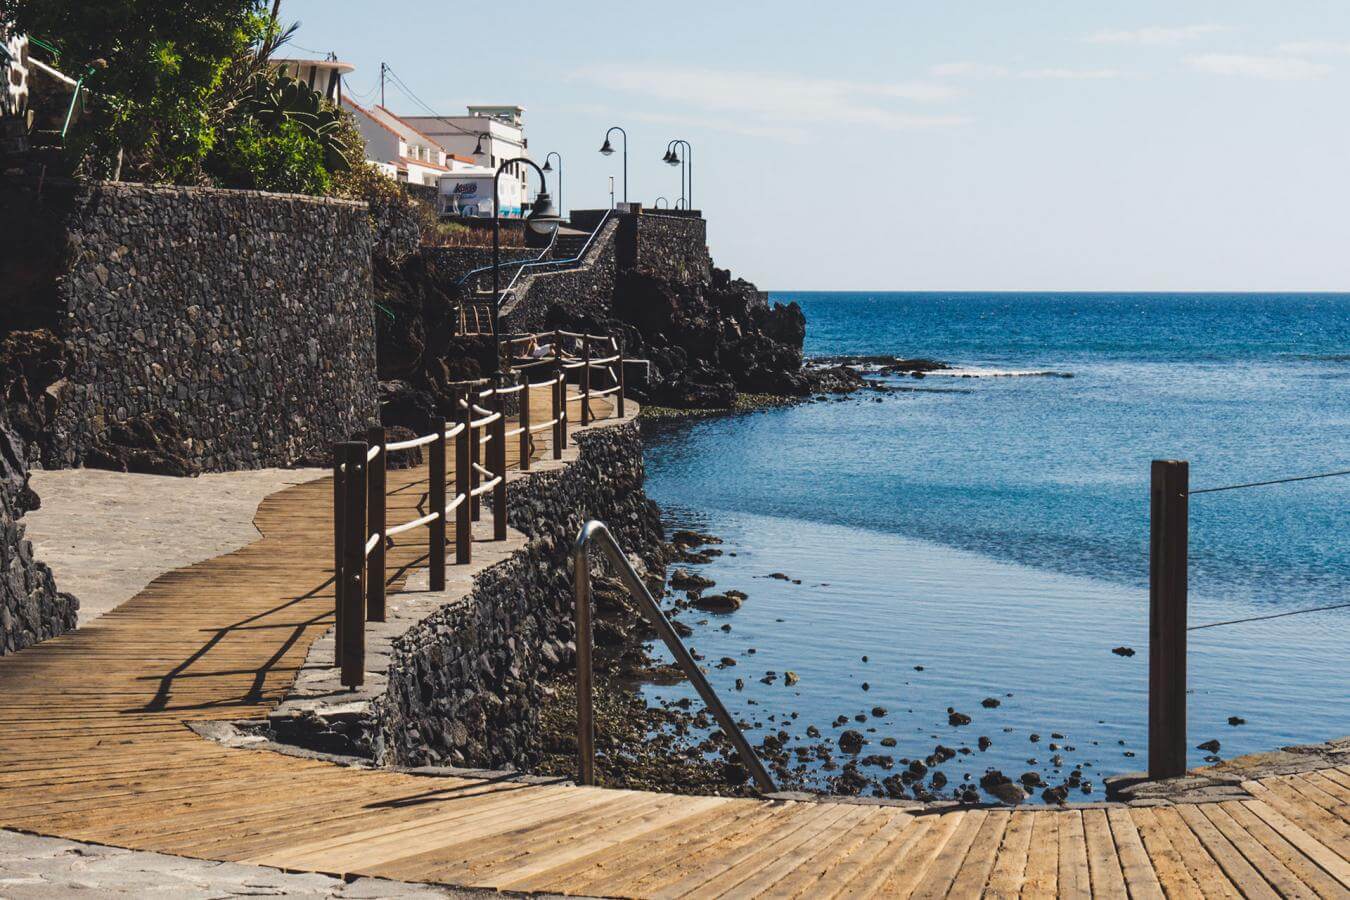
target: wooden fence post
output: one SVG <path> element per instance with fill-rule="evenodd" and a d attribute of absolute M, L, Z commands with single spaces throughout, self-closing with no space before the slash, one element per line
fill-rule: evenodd
<path fill-rule="evenodd" d="M 481 475 L 476 466 L 481 464 L 482 454 L 482 446 L 481 435 L 477 433 L 481 428 L 471 428 L 470 455 L 471 464 L 469 473 L 471 485 L 475 491 L 481 484 Z M 478 521 L 481 516 L 481 508 L 480 497 L 476 495 L 467 500 L 471 508 L 471 517 L 473 521 Z M 477 415 L 474 408 L 476 404 L 477 392 L 470 386 L 467 390 L 466 398 L 471 420 Z"/>
<path fill-rule="evenodd" d="M 1181 776 L 1186 770 L 1187 744 L 1186 727 L 1187 647 L 1188 463 L 1184 461 L 1154 460 L 1151 473 L 1150 546 L 1149 743 L 1148 768 L 1150 780 Z"/>
<path fill-rule="evenodd" d="M 519 468 L 523 471 L 528 471 L 531 466 L 531 426 L 529 370 L 520 372 L 519 381 L 521 388 L 519 392 L 519 425 L 521 429 L 519 445 Z"/>
<path fill-rule="evenodd" d="M 438 415 L 430 417 L 428 425 L 430 432 L 438 435 L 427 447 L 429 453 L 428 496 L 428 513 L 439 512 L 439 516 L 428 524 L 428 557 L 430 569 L 430 590 L 435 591 L 445 591 L 446 581 L 446 462 L 445 419 Z"/>
<path fill-rule="evenodd" d="M 468 495 L 472 488 L 470 444 L 473 438 L 470 422 L 473 414 L 471 409 L 464 409 L 461 416 L 462 427 L 456 438 L 455 472 L 456 476 L 456 497 L 463 496 L 456 509 L 456 563 L 462 565 L 471 563 L 472 525 Z"/>
<path fill-rule="evenodd" d="M 559 366 L 553 385 L 552 400 L 552 417 L 554 421 L 552 455 L 555 460 L 561 459 L 567 438 L 567 433 L 565 417 L 566 401 L 566 382 L 565 371 Z"/>
<path fill-rule="evenodd" d="M 617 392 L 618 416 L 622 418 L 626 416 L 625 399 L 625 381 L 623 347 L 623 342 L 621 337 L 616 340 L 618 358 L 617 363 L 617 382 L 619 389 Z"/>
<path fill-rule="evenodd" d="M 591 387 L 591 340 L 589 335 L 584 335 L 583 340 L 583 354 L 584 362 L 581 377 L 581 426 L 587 426 L 591 421 L 590 393 Z"/>
<path fill-rule="evenodd" d="M 344 628 L 343 615 L 343 591 L 345 580 L 343 576 L 345 528 L 344 510 L 346 495 L 345 478 L 345 458 L 343 454 L 343 444 L 335 443 L 333 449 L 334 456 L 333 469 L 333 512 L 334 558 L 333 577 L 335 628 L 334 666 L 342 666 L 342 641 Z"/>
<path fill-rule="evenodd" d="M 366 499 L 367 445 L 363 442 L 347 442 L 342 445 L 343 463 L 345 467 L 344 496 L 343 582 L 342 599 L 341 683 L 352 690 L 363 684 L 365 659 L 364 590 L 366 527 Z"/>
<path fill-rule="evenodd" d="M 385 533 L 387 525 L 386 516 L 386 476 L 387 468 L 386 433 L 383 427 L 376 426 L 368 429 L 368 444 L 379 451 L 367 466 L 367 510 L 368 534 L 381 536 L 367 559 L 366 588 L 366 620 L 384 622 L 386 617 L 386 556 Z"/>
<path fill-rule="evenodd" d="M 493 410 L 497 415 L 496 420 L 489 426 L 492 437 L 487 458 L 493 462 L 490 468 L 497 480 L 497 486 L 492 490 L 494 526 L 494 540 L 505 540 L 507 535 L 507 486 L 506 471 L 507 467 L 506 440 L 506 405 L 502 394 L 497 392 L 494 396 Z"/>

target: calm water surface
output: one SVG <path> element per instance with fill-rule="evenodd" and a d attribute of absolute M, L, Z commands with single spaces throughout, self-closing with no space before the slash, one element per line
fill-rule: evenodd
<path fill-rule="evenodd" d="M 835 737 L 834 717 L 867 714 L 868 752 L 921 758 L 937 743 L 973 749 L 942 769 L 952 783 L 995 766 L 1014 776 L 1033 768 L 1051 782 L 1077 764 L 1100 790 L 1100 777 L 1143 766 L 1146 722 L 1148 469 L 1151 458 L 1188 458 L 1194 488 L 1350 467 L 1350 296 L 875 294 L 775 293 L 774 300 L 800 302 L 808 315 L 807 355 L 886 354 L 935 357 L 957 366 L 957 374 L 890 381 L 902 391 L 656 429 L 647 442 L 648 489 L 675 525 L 692 525 L 725 537 L 728 554 L 701 568 L 723 588 L 741 588 L 751 599 L 731 617 L 684 616 L 697 630 L 691 642 L 711 660 L 731 655 L 739 665 L 711 673 L 732 711 L 768 729 L 803 737 L 808 723 Z M 1196 624 L 1350 601 L 1350 477 L 1193 497 L 1191 508 L 1191 621 Z M 1225 756 L 1350 734 L 1350 608 L 1192 632 L 1190 743 L 1217 738 Z M 798 672 L 797 686 L 759 683 L 766 670 Z M 974 718 L 967 727 L 947 725 L 948 706 Z M 1048 746 L 1054 732 L 1064 761 L 1057 774 Z M 653 687 L 654 696 L 680 696 L 685 688 Z M 775 570 L 791 575 L 800 585 L 765 578 Z M 985 753 L 974 749 L 981 734 L 993 742 Z"/>

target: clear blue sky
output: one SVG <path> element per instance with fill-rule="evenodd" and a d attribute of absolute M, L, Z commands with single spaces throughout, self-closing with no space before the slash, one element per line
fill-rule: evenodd
<path fill-rule="evenodd" d="M 569 208 L 608 206 L 608 175 L 619 173 L 620 157 L 596 153 L 608 125 L 622 124 L 630 133 L 630 200 L 678 196 L 678 172 L 659 162 L 670 137 L 694 144 L 694 200 L 708 215 L 710 243 L 717 262 L 769 289 L 1248 290 L 1350 290 L 1350 4 L 1340 0 L 1140 0 L 1112 4 L 1062 0 L 891 0 L 880 2 L 574 0 L 456 4 L 284 0 L 283 16 L 303 23 L 294 45 L 336 53 L 358 67 L 349 80 L 358 93 L 374 89 L 382 59 L 436 111 L 461 112 L 467 103 L 518 103 L 526 108 L 527 136 L 536 159 L 555 149 L 565 157 L 564 199 Z M 391 87 L 387 104 L 397 112 L 418 113 L 418 104 Z"/>

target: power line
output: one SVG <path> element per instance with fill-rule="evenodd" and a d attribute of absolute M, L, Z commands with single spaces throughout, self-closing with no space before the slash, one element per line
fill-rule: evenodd
<path fill-rule="evenodd" d="M 1350 475 L 1350 470 L 1337 471 L 1301 476 L 1297 476 L 1271 480 L 1191 490 L 1186 493 L 1191 495 L 1218 492 L 1252 487 L 1272 485 L 1340 476 Z"/>
<path fill-rule="evenodd" d="M 420 98 L 399 76 L 392 68 L 386 66 L 386 71 L 396 85 L 413 101 L 423 108 L 434 118 L 464 134 L 479 137 L 483 137 L 487 132 L 474 131 L 463 127 L 451 121 Z"/>
<path fill-rule="evenodd" d="M 1188 631 L 1198 630 L 1208 628 L 1279 618 L 1307 613 L 1345 608 L 1350 608 L 1350 602 L 1337 604 L 1252 617 L 1193 626 L 1187 627 Z"/>

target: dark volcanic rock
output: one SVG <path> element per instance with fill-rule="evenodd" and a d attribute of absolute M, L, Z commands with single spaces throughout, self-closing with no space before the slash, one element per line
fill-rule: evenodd
<path fill-rule="evenodd" d="M 29 487 L 24 445 L 7 420 L 4 406 L 0 404 L 0 655 L 11 653 L 75 628 L 78 602 L 72 595 L 57 591 L 51 571 L 46 565 L 34 558 L 31 544 L 24 536 L 25 527 L 20 520 L 25 513 L 39 507 L 38 497 Z"/>

